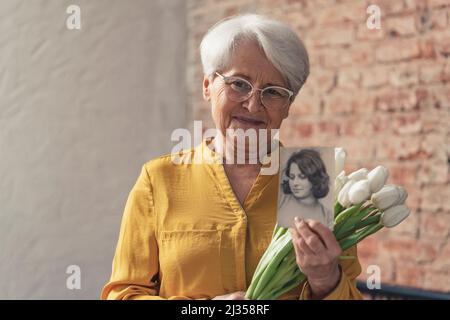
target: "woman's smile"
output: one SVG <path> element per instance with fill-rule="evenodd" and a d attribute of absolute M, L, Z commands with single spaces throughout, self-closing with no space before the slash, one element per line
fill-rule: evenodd
<path fill-rule="evenodd" d="M 266 122 L 263 120 L 256 118 L 248 116 L 236 115 L 238 116 L 232 116 L 232 122 L 238 124 L 238 127 L 251 128 L 259 128 L 257 129 L 263 128 L 266 126 Z"/>

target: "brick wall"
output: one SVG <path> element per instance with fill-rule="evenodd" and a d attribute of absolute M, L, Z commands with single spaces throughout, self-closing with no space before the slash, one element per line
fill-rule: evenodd
<path fill-rule="evenodd" d="M 205 31 L 221 18 L 238 13 L 253 12 L 266 14 L 289 23 L 304 41 L 309 51 L 311 63 L 311 75 L 292 107 L 290 115 L 283 125 L 281 133 L 282 139 L 287 145 L 298 146 L 320 145 L 345 147 L 349 154 L 347 170 L 363 167 L 372 168 L 378 164 L 384 164 L 391 172 L 391 182 L 405 186 L 411 195 L 407 201 L 413 212 L 409 219 L 395 230 L 384 230 L 360 244 L 359 254 L 363 269 L 361 280 L 366 277 L 366 268 L 373 264 L 380 265 L 383 282 L 444 291 L 450 291 L 450 200 L 449 166 L 450 146 L 450 0 L 376 0 L 372 1 L 292 0 L 229 1 L 189 0 L 187 4 L 188 42 L 187 89 L 192 118 L 212 126 L 209 105 L 202 100 L 201 87 L 202 76 L 198 46 Z M 368 4 L 377 4 L 381 10 L 381 30 L 369 30 L 366 26 Z"/>

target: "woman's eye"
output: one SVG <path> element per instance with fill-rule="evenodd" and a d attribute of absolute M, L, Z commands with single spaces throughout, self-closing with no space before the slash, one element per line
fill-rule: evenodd
<path fill-rule="evenodd" d="M 295 176 L 293 175 L 289 175 L 289 179 L 294 180 L 295 178 Z"/>
<path fill-rule="evenodd" d="M 268 95 L 277 97 L 281 97 L 283 95 L 280 92 L 275 89 L 268 89 L 265 91 Z"/>
<path fill-rule="evenodd" d="M 240 91 L 250 91 L 251 89 L 251 87 L 245 82 L 241 80 L 235 80 L 231 82 L 231 86 L 234 87 L 232 88 Z"/>

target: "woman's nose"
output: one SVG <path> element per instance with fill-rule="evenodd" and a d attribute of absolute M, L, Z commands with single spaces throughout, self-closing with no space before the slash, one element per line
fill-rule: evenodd
<path fill-rule="evenodd" d="M 244 101 L 243 105 L 249 112 L 250 113 L 258 113 L 263 107 L 260 96 L 260 91 L 256 90 L 255 90 L 251 96 L 245 101 Z"/>

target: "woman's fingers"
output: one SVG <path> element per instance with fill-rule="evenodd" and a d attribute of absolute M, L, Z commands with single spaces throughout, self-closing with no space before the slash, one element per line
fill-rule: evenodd
<path fill-rule="evenodd" d="M 296 257 L 296 261 L 299 267 L 301 268 L 304 266 L 305 260 L 305 255 L 304 251 L 300 248 L 298 241 L 298 240 L 300 237 L 297 230 L 293 228 L 290 228 L 290 230 L 292 237 L 292 241 Z"/>
<path fill-rule="evenodd" d="M 297 230 L 298 229 L 291 228 L 291 234 L 294 241 L 293 240 L 294 247 L 297 247 L 300 253 L 303 255 L 307 254 L 308 255 L 312 256 L 316 255 L 314 253 L 309 247 L 306 243 L 306 241 L 302 238 Z"/>
<path fill-rule="evenodd" d="M 319 236 L 322 240 L 324 243 L 326 248 L 334 255 L 340 255 L 342 251 L 338 242 L 337 241 L 335 236 L 331 230 L 327 227 L 321 223 L 313 220 L 308 219 L 306 222 L 312 231 L 319 235 Z"/>
<path fill-rule="evenodd" d="M 302 240 L 302 247 L 308 248 L 312 253 L 317 255 L 321 253 L 326 249 L 324 244 L 320 238 L 320 236 L 314 232 L 304 220 L 299 220 L 296 216 L 294 225 L 299 235 Z"/>

